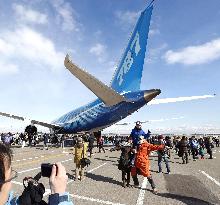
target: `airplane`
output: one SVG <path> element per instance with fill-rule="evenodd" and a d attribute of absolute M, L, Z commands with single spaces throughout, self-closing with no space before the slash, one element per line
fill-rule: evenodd
<path fill-rule="evenodd" d="M 31 124 L 40 125 L 48 128 L 55 133 L 60 134 L 69 134 L 83 132 L 93 132 L 102 130 L 120 121 L 138 110 L 146 104 L 150 105 L 164 103 L 168 103 L 200 99 L 215 97 L 213 95 L 209 95 L 186 97 L 159 99 L 154 99 L 161 93 L 161 89 L 140 90 L 141 81 L 146 50 L 150 24 L 153 8 L 153 0 L 142 12 L 131 35 L 130 39 L 118 66 L 113 76 L 113 78 L 109 86 L 105 84 L 75 64 L 71 61 L 69 55 L 66 55 L 64 62 L 65 67 L 89 89 L 99 98 L 85 105 L 67 113 L 50 123 L 35 120 L 31 120 Z M 19 120 L 25 121 L 26 118 L 2 112 L 0 112 L 0 115 L 13 118 Z"/>

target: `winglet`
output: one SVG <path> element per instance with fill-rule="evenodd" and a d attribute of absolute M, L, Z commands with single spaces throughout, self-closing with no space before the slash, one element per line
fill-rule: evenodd
<path fill-rule="evenodd" d="M 99 98 L 108 106 L 116 105 L 117 104 L 121 102 L 126 101 L 126 99 L 121 95 L 111 88 L 106 85 L 90 74 L 73 63 L 72 62 L 69 58 L 69 57 L 68 53 L 65 58 L 64 63 L 65 67 L 77 78 L 89 89 Z"/>

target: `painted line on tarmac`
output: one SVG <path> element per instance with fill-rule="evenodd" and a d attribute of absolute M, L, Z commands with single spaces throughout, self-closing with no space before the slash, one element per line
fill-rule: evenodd
<path fill-rule="evenodd" d="M 140 190 L 136 205 L 143 205 L 144 204 L 145 190 L 146 189 L 148 180 L 147 177 L 145 177 L 142 183 L 141 190 Z"/>
<path fill-rule="evenodd" d="M 101 165 L 92 169 L 87 172 L 88 173 L 94 172 L 93 171 L 98 169 L 108 163 L 105 163 Z M 69 184 L 75 181 L 73 180 L 71 180 L 66 183 Z"/>
<path fill-rule="evenodd" d="M 108 163 L 103 163 L 103 164 L 99 166 L 88 171 L 87 173 L 89 173 L 93 172 L 93 171 L 98 169 L 103 166 L 107 164 Z"/>
<path fill-rule="evenodd" d="M 81 196 L 73 194 L 69 194 L 71 197 L 85 200 L 99 203 L 103 204 L 112 205 L 125 205 L 125 204 L 110 202 L 111 201 L 106 201 L 102 200 L 89 197 Z"/>
<path fill-rule="evenodd" d="M 21 171 L 18 172 L 18 174 L 24 173 L 34 170 L 40 169 L 42 167 L 37 167 L 35 168 L 29 169 Z M 61 163 L 64 163 L 72 160 L 74 159 L 69 159 L 61 161 Z"/>
<path fill-rule="evenodd" d="M 220 182 L 219 182 L 215 179 L 209 175 L 204 171 L 199 170 L 199 171 L 212 181 L 217 185 L 220 186 Z"/>
<path fill-rule="evenodd" d="M 33 160 L 25 163 L 19 164 L 21 163 L 15 164 L 14 163 L 13 167 L 18 167 L 27 165 L 32 164 L 33 164 L 42 160 L 43 159 L 39 159 L 39 157 L 33 157 L 37 160 Z M 56 155 L 51 155 L 47 157 L 43 158 L 46 160 L 46 159 L 50 159 L 62 156 L 64 156 L 64 154 L 60 154 Z M 21 161 L 25 161 L 28 159 L 21 159 L 23 160 L 19 160 Z M 15 160 L 18 162 L 20 161 Z M 42 158 L 41 156 L 40 158 Z"/>
<path fill-rule="evenodd" d="M 42 155 L 40 156 L 35 156 L 24 159 L 19 159 L 11 161 L 14 162 L 18 162 L 22 161 L 31 160 L 35 158 L 36 159 L 41 158 L 39 157 L 43 158 L 46 157 Z M 23 153 L 16 153 L 16 157 L 17 155 L 18 154 L 22 154 L 26 155 L 25 154 L 30 152 L 25 152 Z M 57 154 L 61 154 L 63 153 L 57 152 L 56 151 Z M 50 156 L 53 156 L 55 153 L 51 154 Z M 55 151 L 50 151 L 53 152 Z M 15 155 L 14 153 L 13 155 Z"/>
<path fill-rule="evenodd" d="M 29 169 L 27 170 L 19 171 L 18 174 L 24 173 L 35 170 L 40 169 L 42 167 L 37 167 L 35 168 Z"/>

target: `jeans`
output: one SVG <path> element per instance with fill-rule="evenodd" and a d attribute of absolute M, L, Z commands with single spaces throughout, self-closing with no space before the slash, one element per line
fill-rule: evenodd
<path fill-rule="evenodd" d="M 162 172 L 162 160 L 165 162 L 167 171 L 169 174 L 170 170 L 169 163 L 168 159 L 166 155 L 159 155 L 158 158 L 158 162 L 159 172 Z"/>
<path fill-rule="evenodd" d="M 183 152 L 182 159 L 183 160 L 183 164 L 187 163 L 186 164 L 189 162 L 188 161 L 188 152 Z"/>

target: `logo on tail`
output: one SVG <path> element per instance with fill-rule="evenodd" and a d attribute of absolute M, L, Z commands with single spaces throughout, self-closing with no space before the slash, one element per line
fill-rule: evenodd
<path fill-rule="evenodd" d="M 132 34 L 127 47 L 123 55 L 114 75 L 113 79 L 111 83 L 111 87 L 116 91 L 120 93 L 130 91 L 136 91 L 140 89 L 144 60 L 149 30 L 150 23 L 153 7 L 152 3 L 142 12 L 137 22 L 134 30 Z"/>
<path fill-rule="evenodd" d="M 136 49 L 134 49 L 136 57 L 141 49 L 139 39 L 139 33 L 137 32 L 134 39 L 133 40 L 131 44 L 130 50 L 128 51 L 126 56 L 124 60 L 124 62 L 118 73 L 117 77 L 119 85 L 121 85 L 123 81 L 123 77 L 125 73 L 126 74 L 130 69 L 134 61 L 134 57 L 132 51 L 134 47 Z"/>

